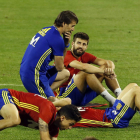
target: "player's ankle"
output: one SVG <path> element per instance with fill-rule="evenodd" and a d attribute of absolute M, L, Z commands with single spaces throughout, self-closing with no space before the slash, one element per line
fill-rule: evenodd
<path fill-rule="evenodd" d="M 118 97 L 122 90 L 120 89 L 122 88 L 118 88 L 114 90 L 114 93 L 116 97 Z"/>

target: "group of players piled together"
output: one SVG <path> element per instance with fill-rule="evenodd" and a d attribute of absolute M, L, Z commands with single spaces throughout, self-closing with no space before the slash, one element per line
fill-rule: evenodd
<path fill-rule="evenodd" d="M 20 75 L 22 82 L 28 93 L 23 92 L 10 89 L 0 89 L 0 129 L 2 129 L 23 123 L 24 124 L 23 120 L 30 119 L 38 123 L 40 134 L 40 140 L 57 140 L 59 130 L 71 129 L 73 127 L 106 127 L 123 128 L 128 126 L 129 122 L 134 115 L 136 111 L 140 109 L 140 103 L 138 99 L 140 98 L 140 88 L 137 84 L 133 83 L 126 86 L 122 92 L 114 72 L 115 66 L 112 61 L 99 58 L 89 53 L 85 52 L 88 46 L 89 40 L 89 36 L 83 32 L 78 32 L 74 34 L 70 50 L 66 51 L 70 44 L 71 34 L 78 22 L 78 18 L 73 12 L 68 10 L 69 11 L 62 11 L 55 20 L 53 26 L 45 27 L 42 29 L 33 37 L 28 46 L 23 57 L 20 68 Z M 107 108 L 104 110 L 83 107 L 98 96 L 100 95 L 109 102 L 111 107 Z M 114 93 L 116 97 L 114 97 L 103 87 L 102 82 L 104 79 L 108 88 Z M 48 64 L 54 59 L 54 63 L 52 66 Z M 96 139 L 94 138 L 85 138 L 88 139 Z"/>

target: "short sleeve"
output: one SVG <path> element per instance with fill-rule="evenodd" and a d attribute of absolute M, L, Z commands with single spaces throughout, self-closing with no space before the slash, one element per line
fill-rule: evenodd
<path fill-rule="evenodd" d="M 71 51 L 67 51 L 66 55 L 64 59 L 64 64 L 66 68 L 69 64 L 71 62 L 75 60 L 78 60 L 72 55 Z"/>
<path fill-rule="evenodd" d="M 40 118 L 48 124 L 55 118 L 56 110 L 53 104 L 52 103 L 47 101 L 48 102 L 43 101 L 40 106 L 41 106 L 39 110 L 39 118 Z"/>
<path fill-rule="evenodd" d="M 63 54 L 65 47 L 64 40 L 63 39 L 58 32 L 59 31 L 55 31 L 55 32 L 52 36 L 53 39 L 49 40 L 49 42 L 51 46 L 53 53 L 55 56 L 63 56 Z"/>
<path fill-rule="evenodd" d="M 82 55 L 81 60 L 83 63 L 93 63 L 97 57 L 89 53 L 86 52 Z"/>

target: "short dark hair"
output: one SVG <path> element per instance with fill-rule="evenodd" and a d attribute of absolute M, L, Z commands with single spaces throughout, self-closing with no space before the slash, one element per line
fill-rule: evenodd
<path fill-rule="evenodd" d="M 82 32 L 76 32 L 78 33 L 74 34 L 73 38 L 73 42 L 75 42 L 77 38 L 84 39 L 82 40 L 87 40 L 89 44 L 89 37 L 86 33 Z"/>
<path fill-rule="evenodd" d="M 67 105 L 62 107 L 57 113 L 58 116 L 60 116 L 64 115 L 65 116 L 67 120 L 75 120 L 77 122 L 81 120 L 81 116 L 79 111 L 76 106 L 71 104 L 72 105 Z"/>
<path fill-rule="evenodd" d="M 67 10 L 68 11 L 62 11 L 57 17 L 54 22 L 54 24 L 58 27 L 62 27 L 62 23 L 65 22 L 63 23 L 69 24 L 73 21 L 75 21 L 77 25 L 78 21 L 78 19 L 76 15 L 76 14 L 71 11 Z"/>

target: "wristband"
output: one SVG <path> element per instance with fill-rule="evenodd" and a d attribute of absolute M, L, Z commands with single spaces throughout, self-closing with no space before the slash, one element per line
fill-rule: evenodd
<path fill-rule="evenodd" d="M 70 46 L 70 42 L 67 46 L 64 47 L 68 48 Z"/>
<path fill-rule="evenodd" d="M 51 67 L 53 68 L 47 70 L 46 75 L 46 76 L 48 79 L 58 72 L 55 66 Z"/>

